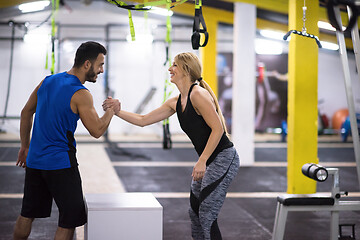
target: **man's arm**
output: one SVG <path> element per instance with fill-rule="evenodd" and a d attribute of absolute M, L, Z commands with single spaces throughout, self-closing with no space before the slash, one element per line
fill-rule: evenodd
<path fill-rule="evenodd" d="M 71 101 L 71 105 L 74 112 L 79 114 L 81 120 L 83 124 L 89 132 L 92 137 L 98 138 L 102 136 L 108 127 L 113 116 L 116 113 L 120 110 L 120 103 L 116 104 L 112 107 L 106 110 L 103 116 L 100 118 L 97 113 L 93 105 L 93 98 L 89 91 L 83 89 L 76 92 L 73 96 Z"/>
<path fill-rule="evenodd" d="M 40 87 L 42 83 L 42 81 L 34 90 L 30 96 L 27 102 L 21 112 L 20 129 L 20 137 L 21 145 L 20 149 L 18 153 L 18 160 L 17 158 L 16 166 L 22 167 L 25 168 L 26 166 L 26 159 L 29 148 L 30 142 L 30 134 L 32 127 L 33 115 L 36 111 L 37 101 L 37 92 Z"/>

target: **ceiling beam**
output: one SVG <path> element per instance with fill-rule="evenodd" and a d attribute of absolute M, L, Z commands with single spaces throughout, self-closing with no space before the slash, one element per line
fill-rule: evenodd
<path fill-rule="evenodd" d="M 2 0 L 4 1 L 0 1 L 0 8 L 4 8 L 11 7 L 19 5 L 23 3 L 32 2 L 37 1 L 35 0 Z"/>
<path fill-rule="evenodd" d="M 223 0 L 223 1 L 235 3 L 238 2 L 246 3 L 255 5 L 256 7 L 271 11 L 276 12 L 282 13 L 284 14 L 288 14 L 288 0 Z"/>
<path fill-rule="evenodd" d="M 288 15 L 289 9 L 289 7 L 288 0 L 223 0 L 223 1 L 235 3 L 241 2 L 244 3 L 252 4 L 259 8 Z M 319 21 L 329 22 L 328 19 L 327 12 L 326 8 L 320 6 L 319 11 Z M 348 17 L 346 12 L 341 12 L 342 22 L 347 24 L 348 20 Z"/>

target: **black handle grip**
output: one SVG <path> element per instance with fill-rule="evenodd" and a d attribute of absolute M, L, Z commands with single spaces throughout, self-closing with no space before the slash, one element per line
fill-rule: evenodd
<path fill-rule="evenodd" d="M 300 31 L 294 30 L 290 30 L 289 32 L 284 35 L 283 39 L 286 40 L 287 40 L 287 39 L 292 33 L 306 37 L 307 37 L 315 39 L 316 42 L 319 48 L 322 48 L 322 46 L 317 36 L 316 36 L 312 34 L 304 33 Z"/>

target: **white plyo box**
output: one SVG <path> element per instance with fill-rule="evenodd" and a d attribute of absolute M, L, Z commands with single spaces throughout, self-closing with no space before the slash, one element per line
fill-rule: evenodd
<path fill-rule="evenodd" d="M 100 239 L 115 240 L 123 239 L 130 240 L 162 240 L 163 228 L 163 209 L 161 205 L 151 193 L 116 193 L 114 194 L 85 194 L 87 213 L 87 223 L 85 226 L 85 239 L 90 240 L 102 240 Z"/>

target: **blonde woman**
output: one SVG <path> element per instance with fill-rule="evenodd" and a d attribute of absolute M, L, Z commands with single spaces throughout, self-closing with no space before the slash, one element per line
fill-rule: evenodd
<path fill-rule="evenodd" d="M 197 56 L 192 53 L 181 53 L 176 56 L 172 65 L 169 69 L 171 77 L 171 82 L 175 84 L 180 91 L 180 95 L 169 99 L 158 108 L 145 115 L 127 112 L 123 110 L 119 111 L 116 115 L 122 119 L 137 126 L 146 126 L 158 122 L 167 118 L 176 113 L 181 127 L 191 140 L 199 156 L 193 168 L 192 177 L 189 214 L 191 219 L 192 236 L 194 240 L 215 240 L 222 239 L 220 231 L 217 223 L 217 218 L 224 201 L 227 189 L 231 182 L 238 172 L 239 164 L 239 157 L 232 143 L 228 137 L 224 119 L 215 95 L 207 83 L 201 77 L 201 65 Z M 104 111 L 118 102 L 113 103 L 114 99 L 109 98 L 103 102 Z"/>

